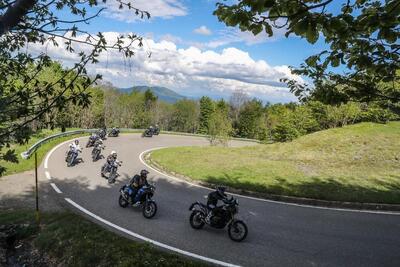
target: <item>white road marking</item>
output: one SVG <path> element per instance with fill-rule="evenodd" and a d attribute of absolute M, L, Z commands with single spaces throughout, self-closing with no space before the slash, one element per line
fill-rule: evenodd
<path fill-rule="evenodd" d="M 66 201 L 81 211 L 99 221 L 118 230 L 127 234 L 133 237 L 150 243 L 154 245 L 162 248 L 167 249 L 180 254 L 194 258 L 222 266 L 234 267 L 238 267 L 240 265 L 236 265 L 217 260 L 213 259 L 203 256 L 190 252 L 179 249 L 154 240 L 143 236 L 121 227 L 109 221 L 104 219 L 97 215 L 89 211 L 73 201 L 69 198 L 65 198 Z"/>
<path fill-rule="evenodd" d="M 400 212 L 381 211 L 367 210 L 348 209 L 342 208 L 337 208 L 317 206 L 310 205 L 300 204 L 285 202 L 271 200 L 259 198 L 233 193 L 228 194 L 244 198 L 258 201 L 274 203 L 282 205 L 295 206 L 305 208 L 309 208 L 327 210 L 350 212 L 367 213 L 374 214 L 393 215 L 400 216 Z M 168 178 L 176 181 L 183 182 L 196 187 L 206 189 L 211 191 L 215 189 L 213 189 L 197 184 L 178 178 L 162 172 L 154 168 L 145 162 L 143 158 L 143 155 L 149 152 L 156 150 L 162 149 L 167 147 L 158 147 L 143 151 L 139 156 L 139 159 L 143 165 L 150 169 Z"/>
<path fill-rule="evenodd" d="M 54 190 L 59 194 L 63 193 L 62 192 L 57 186 L 55 183 L 50 183 Z"/>
<path fill-rule="evenodd" d="M 48 180 L 51 180 L 51 177 L 49 172 L 47 171 L 45 171 L 45 175 Z"/>

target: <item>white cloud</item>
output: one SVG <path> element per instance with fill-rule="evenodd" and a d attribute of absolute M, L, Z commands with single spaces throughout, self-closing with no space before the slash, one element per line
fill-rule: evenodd
<path fill-rule="evenodd" d="M 259 33 L 258 35 L 254 35 L 252 32 L 246 31 L 242 31 L 236 28 L 228 28 L 218 32 L 218 37 L 213 39 L 210 41 L 202 44 L 202 47 L 215 48 L 232 44 L 237 43 L 243 42 L 247 45 L 251 45 L 275 41 L 280 38 L 283 37 L 286 30 L 284 29 L 274 29 L 274 34 L 271 38 L 264 32 Z"/>
<path fill-rule="evenodd" d="M 162 18 L 167 19 L 179 16 L 186 16 L 188 12 L 186 6 L 182 2 L 182 0 L 136 0 L 132 2 L 132 6 L 141 10 L 149 12 L 152 18 L 156 18 L 158 17 Z M 108 1 L 105 5 L 106 9 L 103 14 L 109 17 L 126 22 L 132 22 L 136 21 L 141 18 L 136 15 L 134 11 L 130 10 L 126 7 L 122 9 L 119 8 L 119 3 L 116 1 Z"/>
<path fill-rule="evenodd" d="M 206 27 L 206 26 L 203 25 L 201 26 L 200 27 L 195 29 L 194 32 L 195 33 L 202 35 L 210 35 L 212 34 L 211 30 Z"/>
<path fill-rule="evenodd" d="M 201 92 L 205 95 L 213 91 L 223 94 L 229 94 L 235 90 L 240 89 L 250 94 L 273 102 L 282 101 L 291 101 L 295 99 L 283 83 L 278 80 L 282 78 L 292 78 L 302 81 L 300 77 L 292 75 L 287 66 L 270 66 L 265 60 L 255 60 L 246 52 L 233 47 L 225 48 L 219 53 L 212 50 L 202 50 L 192 46 L 185 49 L 180 48 L 172 41 L 162 40 L 157 42 L 151 39 L 146 39 L 144 48 L 138 48 L 135 56 L 129 59 L 123 58 L 117 51 L 110 51 L 102 53 L 99 58 L 100 63 L 88 66 L 88 72 L 94 74 L 98 73 L 118 87 L 125 87 L 142 84 L 165 86 L 191 96 L 193 91 Z M 60 46 L 56 48 L 50 44 L 43 46 L 29 46 L 30 52 L 37 53 L 44 50 L 47 46 L 47 52 L 50 56 L 63 62 L 69 67 L 77 60 L 75 56 L 65 51 L 63 42 L 59 42 Z M 108 41 L 116 40 L 118 33 L 112 32 L 103 33 Z M 89 47 L 77 43 L 74 47 L 75 51 L 89 51 Z M 149 50 L 152 55 L 148 57 Z M 78 37 L 83 40 L 84 36 Z"/>

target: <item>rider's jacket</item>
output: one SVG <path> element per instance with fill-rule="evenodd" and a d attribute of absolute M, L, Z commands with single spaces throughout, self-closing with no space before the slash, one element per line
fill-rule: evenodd
<path fill-rule="evenodd" d="M 129 185 L 133 188 L 140 188 L 145 185 L 148 185 L 148 182 L 146 178 L 141 176 L 137 174 L 133 176 L 129 183 Z"/>
<path fill-rule="evenodd" d="M 116 159 L 111 155 L 109 155 L 106 160 L 109 165 L 111 165 Z"/>
<path fill-rule="evenodd" d="M 99 145 L 101 148 L 102 142 L 101 144 L 100 139 L 99 139 L 95 141 L 94 146 L 95 147 Z"/>
<path fill-rule="evenodd" d="M 70 148 L 71 152 L 77 153 L 81 151 L 81 147 L 73 142 L 74 143 L 70 144 Z"/>
<path fill-rule="evenodd" d="M 209 193 L 207 202 L 207 206 L 214 205 L 212 206 L 217 206 L 218 201 L 221 200 L 221 201 L 227 198 L 227 196 L 228 195 L 224 194 L 222 196 L 217 192 L 219 191 L 215 191 L 210 193 Z"/>

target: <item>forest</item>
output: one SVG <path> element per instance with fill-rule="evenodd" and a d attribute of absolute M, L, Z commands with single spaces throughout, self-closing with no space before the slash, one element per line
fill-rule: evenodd
<path fill-rule="evenodd" d="M 310 98 L 305 101 L 294 103 L 277 104 L 265 103 L 256 98 L 251 98 L 243 91 L 234 91 L 228 100 L 214 100 L 206 95 L 197 100 L 193 99 L 184 99 L 172 104 L 161 101 L 149 90 L 144 93 L 137 92 L 123 93 L 106 83 L 99 83 L 90 87 L 87 92 L 90 99 L 86 105 L 79 106 L 69 103 L 61 110 L 53 110 L 31 124 L 33 130 L 44 128 L 60 127 L 64 129 L 68 127 L 91 128 L 107 127 L 136 128 L 143 129 L 153 124 L 158 124 L 162 130 L 192 133 L 208 134 L 215 143 L 224 142 L 231 137 L 238 137 L 256 139 L 266 142 L 281 142 L 290 141 L 300 136 L 321 130 L 363 122 L 374 122 L 383 123 L 400 119 L 399 112 L 399 105 L 388 101 L 356 102 L 348 102 L 334 105 L 324 103 L 316 99 Z M 54 62 L 43 75 L 43 79 L 57 79 L 57 75 L 62 73 L 62 68 L 60 64 Z M 75 85 L 79 87 L 79 82 Z"/>

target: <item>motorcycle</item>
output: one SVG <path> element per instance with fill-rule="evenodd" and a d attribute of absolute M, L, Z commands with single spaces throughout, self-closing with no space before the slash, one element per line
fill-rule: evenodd
<path fill-rule="evenodd" d="M 200 202 L 196 202 L 192 204 L 189 209 L 192 212 L 190 216 L 190 223 L 191 227 L 195 229 L 199 229 L 203 228 L 205 224 L 207 224 L 214 228 L 222 229 L 228 226 L 228 233 L 231 240 L 238 242 L 243 241 L 246 237 L 248 233 L 248 230 L 246 225 L 243 221 L 235 219 L 235 216 L 238 212 L 238 201 L 232 197 L 230 199 L 224 200 L 224 204 L 222 207 L 214 208 L 213 215 L 209 220 L 205 219 L 209 216 L 210 209 L 204 204 Z"/>
<path fill-rule="evenodd" d="M 117 171 L 119 165 L 120 167 L 122 163 L 122 161 L 120 161 L 114 160 L 116 161 L 112 162 L 111 166 L 107 166 L 107 162 L 106 164 L 102 166 L 101 171 L 101 176 L 108 180 L 108 183 L 115 183 L 117 177 L 120 176 Z M 107 176 L 106 173 L 108 172 L 109 174 L 107 178 Z M 109 172 L 107 169 L 107 168 L 110 168 Z"/>
<path fill-rule="evenodd" d="M 160 131 L 159 127 L 154 127 L 152 131 L 153 135 L 159 135 Z"/>
<path fill-rule="evenodd" d="M 152 137 L 153 135 L 153 130 L 149 128 L 150 129 L 147 129 L 143 132 L 142 137 Z"/>
<path fill-rule="evenodd" d="M 134 205 L 136 207 L 141 207 L 143 216 L 148 219 L 154 217 L 157 211 L 157 206 L 156 202 L 152 199 L 153 196 L 155 191 L 155 187 L 154 184 L 150 184 L 152 185 L 144 186 L 138 190 L 137 194 L 141 194 L 138 200 Z M 130 203 L 129 198 L 130 200 L 130 197 L 128 193 L 129 185 L 125 185 L 120 188 L 119 204 L 121 207 L 126 208 Z"/>
<path fill-rule="evenodd" d="M 99 144 L 95 146 L 94 147 L 92 151 L 92 158 L 93 162 L 97 161 L 98 159 L 103 158 L 103 155 L 101 155 L 101 150 L 105 148 L 105 146 L 103 146 L 100 144 Z"/>
<path fill-rule="evenodd" d="M 65 160 L 67 163 L 67 167 L 70 167 L 74 165 L 76 161 L 78 154 L 77 152 L 72 152 L 74 151 L 71 150 L 67 151 L 66 155 L 66 159 Z"/>
<path fill-rule="evenodd" d="M 118 137 L 120 132 L 120 130 L 115 128 L 114 128 L 109 132 L 108 136 L 111 137 Z"/>
<path fill-rule="evenodd" d="M 107 133 L 106 129 L 100 129 L 98 132 L 98 136 L 103 140 L 107 139 L 106 138 Z"/>
<path fill-rule="evenodd" d="M 86 148 L 94 146 L 94 144 L 100 137 L 97 135 L 91 135 L 89 138 L 89 139 L 86 145 Z"/>

